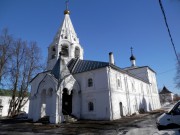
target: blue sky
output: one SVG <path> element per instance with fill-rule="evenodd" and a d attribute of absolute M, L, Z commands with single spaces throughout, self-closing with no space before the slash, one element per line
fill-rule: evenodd
<path fill-rule="evenodd" d="M 159 5 L 158 0 L 70 0 L 69 7 L 71 14 L 70 16 L 76 32 L 80 40 L 80 43 L 84 49 L 84 59 L 91 60 L 108 61 L 108 53 L 113 51 L 116 65 L 122 68 L 130 66 L 129 56 L 130 58 L 130 47 L 134 47 L 134 53 L 136 60 L 137 66 L 149 66 L 157 72 L 158 86 L 161 90 L 164 85 L 170 90 L 180 94 L 180 90 L 175 88 L 174 79 L 176 72 L 176 59 L 168 34 L 164 21 L 164 19 Z M 47 59 L 47 48 L 52 41 L 58 28 L 59 28 L 64 17 L 63 11 L 65 10 L 65 0 L 0 0 L 0 30 L 7 27 L 12 35 L 17 38 L 21 38 L 28 41 L 36 41 L 41 49 L 44 59 Z M 180 37 L 179 39 L 180 31 L 180 0 L 162 0 L 168 22 L 177 51 L 180 52 Z"/>

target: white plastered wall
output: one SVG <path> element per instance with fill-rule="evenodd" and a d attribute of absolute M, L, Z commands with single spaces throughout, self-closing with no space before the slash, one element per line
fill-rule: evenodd
<path fill-rule="evenodd" d="M 123 106 L 123 114 L 124 116 L 128 115 L 132 115 L 134 113 L 138 113 L 140 109 L 143 109 L 145 111 L 149 111 L 160 108 L 158 101 L 159 101 L 159 97 L 157 93 L 153 93 L 152 91 L 151 84 L 145 82 L 128 75 L 122 72 L 120 72 L 111 68 L 107 70 L 109 70 L 110 82 L 110 89 L 112 98 L 112 108 L 111 119 L 117 119 L 121 118 L 120 112 L 120 108 L 119 103 L 121 102 Z M 121 87 L 118 87 L 117 84 L 117 78 L 121 78 Z"/>
<path fill-rule="evenodd" d="M 101 120 L 109 120 L 110 118 L 110 114 L 109 97 L 108 82 L 107 77 L 107 73 L 106 68 L 101 68 L 99 69 L 98 69 L 81 73 L 77 74 L 74 75 L 74 77 L 77 81 L 79 83 L 81 92 L 80 95 L 80 101 L 81 99 L 80 106 L 80 115 L 82 119 L 86 119 Z M 94 110 L 93 111 L 89 111 L 88 108 L 88 104 L 89 102 L 93 102 L 94 106 Z M 92 87 L 88 87 L 88 79 L 91 78 L 93 79 L 93 85 Z"/>

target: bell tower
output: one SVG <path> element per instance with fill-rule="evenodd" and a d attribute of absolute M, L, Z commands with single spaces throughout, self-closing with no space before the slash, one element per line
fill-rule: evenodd
<path fill-rule="evenodd" d="M 66 65 L 72 58 L 76 58 L 83 59 L 83 49 L 80 44 L 79 42 L 79 38 L 78 38 L 73 26 L 73 25 L 70 18 L 70 12 L 68 9 L 68 3 L 66 0 L 66 9 L 64 12 L 64 19 L 52 42 L 49 46 L 48 49 L 48 57 L 47 66 L 47 70 L 52 70 L 52 69 L 54 66 L 59 57 L 59 52 L 61 52 L 61 58 L 64 59 Z"/>

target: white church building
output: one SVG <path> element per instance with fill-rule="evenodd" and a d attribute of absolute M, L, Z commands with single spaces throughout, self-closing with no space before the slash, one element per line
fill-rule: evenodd
<path fill-rule="evenodd" d="M 28 117 L 36 121 L 48 115 L 50 123 L 60 123 L 66 120 L 63 116 L 69 115 L 77 118 L 78 119 L 103 120 L 111 120 L 120 119 L 121 117 L 131 115 L 139 112 L 143 110 L 145 112 L 161 108 L 160 103 L 156 79 L 156 72 L 147 66 L 137 67 L 135 61 L 132 51 L 130 59 L 132 64 L 129 68 L 123 68 L 117 67 L 114 63 L 113 53 L 109 53 L 109 62 L 105 62 L 88 60 L 83 59 L 84 52 L 82 48 L 70 18 L 70 12 L 67 8 L 64 12 L 65 17 L 51 44 L 48 46 L 48 54 L 47 71 L 37 74 L 31 81 L 31 93 Z"/>

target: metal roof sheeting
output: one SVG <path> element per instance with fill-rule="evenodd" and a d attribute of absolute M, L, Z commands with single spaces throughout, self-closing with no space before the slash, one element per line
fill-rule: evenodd
<path fill-rule="evenodd" d="M 68 63 L 68 67 L 71 73 L 74 74 L 88 71 L 93 70 L 104 67 L 109 66 L 109 64 L 110 63 L 106 62 L 93 61 L 87 60 L 73 59 Z"/>
<path fill-rule="evenodd" d="M 148 83 L 149 83 L 149 82 L 133 74 L 127 72 L 127 71 L 120 68 L 114 65 L 110 64 L 107 62 L 94 61 L 88 60 L 83 60 L 76 58 L 72 59 L 71 59 L 67 65 L 68 69 L 69 70 L 71 74 L 75 74 L 89 71 L 105 67 L 109 66 L 113 68 L 114 69 L 118 70 L 118 71 L 126 74 L 130 76 L 145 82 Z M 59 58 L 52 70 L 51 73 L 56 79 L 59 79 L 60 75 L 60 60 Z"/>

